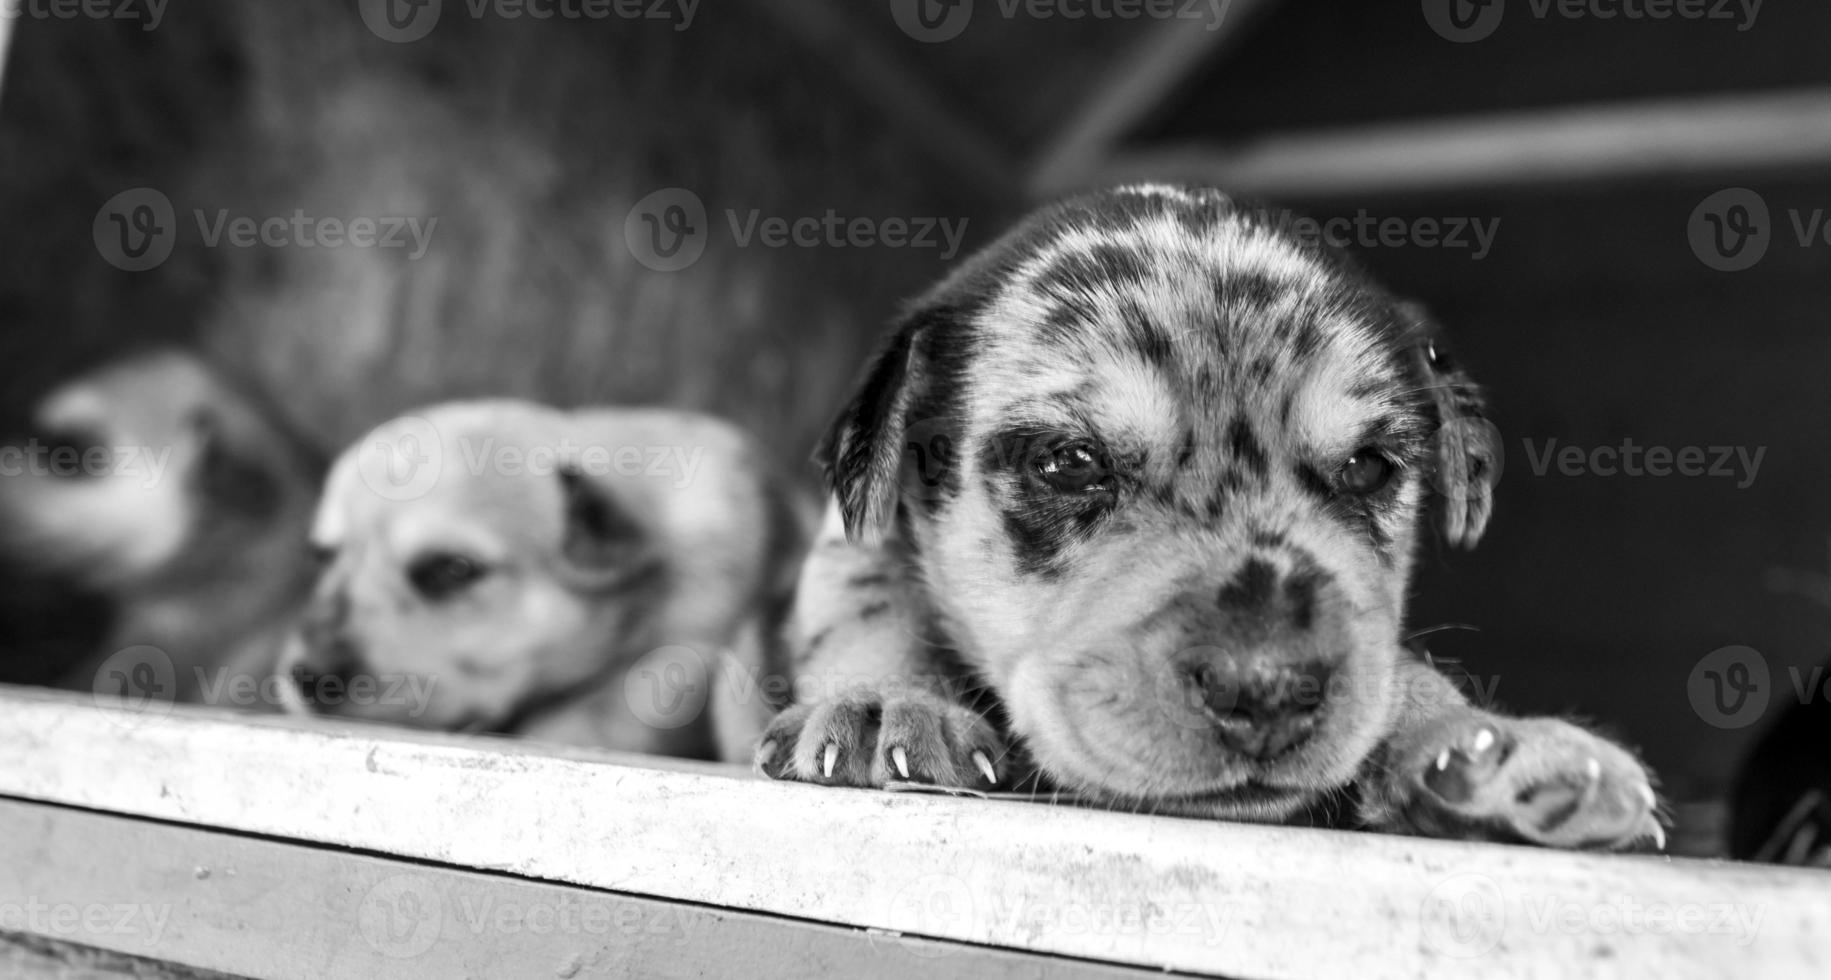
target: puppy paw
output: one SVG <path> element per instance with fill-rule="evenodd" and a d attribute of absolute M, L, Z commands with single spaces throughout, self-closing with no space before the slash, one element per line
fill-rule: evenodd
<path fill-rule="evenodd" d="M 772 778 L 838 786 L 879 787 L 898 780 L 943 786 L 987 790 L 998 786 L 1005 749 L 995 729 L 980 715 L 931 693 L 910 691 L 886 692 L 862 690 L 809 705 L 791 706 L 772 720 L 754 757 L 757 768 Z"/>
<path fill-rule="evenodd" d="M 1549 718 L 1516 719 L 1469 711 L 1435 724 L 1392 759 L 1399 805 L 1409 830 L 1431 836 L 1525 842 L 1559 848 L 1622 849 L 1644 842 L 1663 850 L 1665 842 L 1649 773 L 1628 751 L 1571 723 Z"/>

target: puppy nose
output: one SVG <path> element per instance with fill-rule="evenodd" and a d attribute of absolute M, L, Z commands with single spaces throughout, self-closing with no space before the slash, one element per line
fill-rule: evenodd
<path fill-rule="evenodd" d="M 50 474 L 57 477 L 78 478 L 90 476 L 83 461 L 92 451 L 102 447 L 103 438 L 99 433 L 76 427 L 53 427 L 40 430 L 33 435 L 33 439 L 46 450 Z"/>
<path fill-rule="evenodd" d="M 1241 662 L 1234 658 L 1221 658 L 1195 666 L 1189 675 L 1221 741 L 1235 752 L 1255 758 L 1269 758 L 1299 745 L 1313 734 L 1333 670 L 1320 660 L 1294 664 Z"/>
<path fill-rule="evenodd" d="M 340 592 L 324 596 L 313 602 L 302 618 L 298 628 L 304 653 L 290 671 L 293 682 L 309 700 L 313 694 L 324 693 L 324 681 L 332 680 L 345 685 L 356 672 L 359 664 L 358 652 L 345 631 L 348 614 L 348 601 Z"/>
<path fill-rule="evenodd" d="M 1219 590 L 1215 601 L 1223 611 L 1252 617 L 1267 625 L 1288 625 L 1300 630 L 1308 630 L 1313 622 L 1321 575 L 1312 569 L 1301 567 L 1282 577 L 1270 563 L 1260 558 L 1251 558 L 1243 565 L 1238 573 Z"/>
<path fill-rule="evenodd" d="M 360 659 L 354 645 L 342 637 L 333 637 L 321 642 L 308 641 L 308 652 L 292 666 L 290 673 L 292 681 L 310 704 L 314 695 L 334 696 L 342 692 L 356 674 Z"/>
<path fill-rule="evenodd" d="M 299 626 L 300 632 L 308 647 L 314 650 L 331 646 L 343 641 L 343 631 L 349 616 L 349 605 L 347 597 L 341 590 L 331 591 L 327 590 L 328 594 L 321 593 L 320 597 L 313 601 L 302 616 Z"/>

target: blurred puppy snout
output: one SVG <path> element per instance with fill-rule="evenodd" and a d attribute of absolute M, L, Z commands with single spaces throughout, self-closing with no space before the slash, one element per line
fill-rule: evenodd
<path fill-rule="evenodd" d="M 1261 759 L 1273 757 L 1300 745 L 1314 733 L 1335 669 L 1323 660 L 1285 661 L 1271 654 L 1239 655 L 1220 653 L 1194 659 L 1182 666 L 1186 682 L 1212 722 L 1215 734 L 1224 745 L 1242 755 Z"/>
<path fill-rule="evenodd" d="M 347 632 L 348 604 L 342 593 L 316 598 L 303 616 L 298 626 L 298 640 L 288 666 L 288 676 L 309 704 L 315 696 L 324 695 L 327 682 L 342 689 L 358 671 L 361 661 L 359 649 Z"/>
<path fill-rule="evenodd" d="M 47 475 L 60 478 L 79 478 L 91 475 L 83 462 L 104 445 L 104 436 L 98 431 L 75 425 L 39 426 L 30 436 L 32 443 L 42 450 Z"/>

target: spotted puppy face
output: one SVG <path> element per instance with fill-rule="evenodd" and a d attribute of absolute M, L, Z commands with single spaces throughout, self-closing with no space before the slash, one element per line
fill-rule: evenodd
<path fill-rule="evenodd" d="M 1479 428 L 1444 427 L 1453 418 L 1479 415 L 1475 390 L 1449 366 L 1426 323 L 1334 256 L 1305 246 L 1217 192 L 1150 187 L 1095 194 L 1044 210 L 978 256 L 917 303 L 833 429 L 826 450 L 841 515 L 854 539 L 900 538 L 941 632 L 996 696 L 1013 739 L 1055 784 L 1116 805 L 1270 820 L 1348 781 L 1395 724 L 1395 678 L 1411 557 L 1429 501 L 1440 496 L 1449 537 L 1471 544 L 1483 530 L 1490 500 L 1480 476 L 1492 448 Z"/>

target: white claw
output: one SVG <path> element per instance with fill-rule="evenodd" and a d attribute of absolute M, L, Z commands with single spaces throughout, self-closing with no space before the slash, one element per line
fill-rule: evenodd
<path fill-rule="evenodd" d="M 1447 769 L 1451 758 L 1451 750 L 1446 748 L 1440 754 L 1437 758 L 1435 764 L 1435 768 L 1439 771 L 1443 771 Z"/>
<path fill-rule="evenodd" d="M 974 762 L 989 784 L 996 785 L 997 781 L 996 772 L 990 760 L 983 752 L 975 751 L 972 756 Z"/>
<path fill-rule="evenodd" d="M 822 764 L 823 778 L 831 778 L 835 768 L 839 750 L 836 743 L 829 743 L 825 748 Z"/>
<path fill-rule="evenodd" d="M 1648 786 L 1644 784 L 1638 787 L 1639 793 L 1648 808 L 1652 809 L 1657 807 L 1658 802 L 1656 793 Z"/>
<path fill-rule="evenodd" d="M 1662 851 L 1666 850 L 1666 836 L 1663 827 L 1655 821 L 1653 828 L 1653 835 L 1656 849 Z"/>
<path fill-rule="evenodd" d="M 901 778 L 906 780 L 910 778 L 910 772 L 905 749 L 901 746 L 894 746 L 890 753 L 892 761 Z"/>
<path fill-rule="evenodd" d="M 755 760 L 755 765 L 760 769 L 767 766 L 773 759 L 778 749 L 777 743 L 773 741 L 766 741 L 759 748 Z"/>
<path fill-rule="evenodd" d="M 1473 747 L 1474 752 L 1478 754 L 1485 752 L 1495 744 L 1496 736 L 1492 730 L 1483 727 L 1478 733 L 1474 740 Z"/>
<path fill-rule="evenodd" d="M 1595 782 L 1600 779 L 1602 772 L 1602 766 L 1600 762 L 1597 758 L 1591 757 L 1586 761 L 1586 777 L 1591 782 Z"/>

